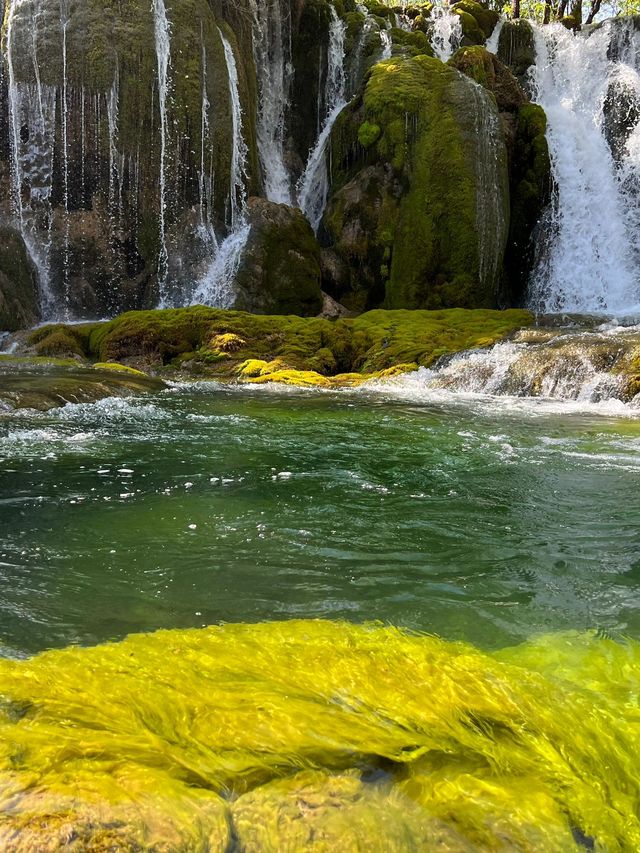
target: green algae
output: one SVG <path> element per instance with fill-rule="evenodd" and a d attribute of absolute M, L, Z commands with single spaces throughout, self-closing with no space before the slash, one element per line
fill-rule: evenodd
<path fill-rule="evenodd" d="M 296 621 L 134 635 L 120 643 L 44 653 L 25 661 L 0 660 L 0 840 L 5 850 L 62 849 L 64 836 L 83 839 L 75 849 L 134 849 L 224 849 L 232 833 L 241 849 L 384 850 L 438 849 L 449 850 L 578 850 L 583 841 L 596 850 L 632 851 L 640 845 L 640 784 L 636 770 L 640 719 L 637 704 L 640 664 L 639 649 L 587 634 L 550 635 L 495 654 L 390 627 L 311 621 Z"/>
<path fill-rule="evenodd" d="M 467 349 L 489 346 L 533 322 L 533 315 L 523 310 L 506 311 L 451 309 L 439 311 L 375 310 L 356 317 L 331 321 L 321 318 L 303 318 L 296 316 L 266 316 L 196 306 L 192 308 L 129 312 L 107 323 L 69 327 L 56 325 L 39 329 L 28 337 L 27 343 L 39 352 L 51 337 L 72 335 L 71 355 L 80 351 L 87 359 L 100 363 L 120 363 L 141 369 L 180 369 L 192 372 L 207 371 L 223 378 L 236 378 L 238 367 L 250 360 L 277 364 L 277 370 L 310 371 L 321 376 L 337 376 L 356 373 L 365 375 L 403 366 L 429 366 L 441 356 Z"/>

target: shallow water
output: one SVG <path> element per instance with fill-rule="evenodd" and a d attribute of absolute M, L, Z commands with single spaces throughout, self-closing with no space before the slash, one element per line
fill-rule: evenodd
<path fill-rule="evenodd" d="M 594 406 L 542 401 L 424 395 L 414 386 L 332 394 L 222 388 L 205 383 L 144 396 L 73 405 L 49 413 L 21 412 L 0 418 L 0 645 L 7 656 L 20 656 L 48 648 L 120 638 L 132 631 L 321 616 L 358 621 L 377 619 L 496 649 L 540 632 L 589 629 L 640 638 L 640 530 L 640 422 L 637 410 L 599 410 Z"/>

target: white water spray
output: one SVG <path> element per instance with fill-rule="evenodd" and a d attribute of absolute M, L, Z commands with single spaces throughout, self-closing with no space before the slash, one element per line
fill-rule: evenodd
<path fill-rule="evenodd" d="M 319 228 L 326 204 L 329 186 L 326 152 L 332 129 L 340 113 L 346 105 L 346 78 L 344 65 L 346 26 L 331 6 L 332 19 L 330 24 L 327 63 L 327 77 L 325 89 L 325 116 L 317 142 L 309 155 L 305 170 L 298 183 L 297 192 L 299 206 L 309 220 L 315 231 Z"/>
<path fill-rule="evenodd" d="M 446 62 L 460 45 L 462 37 L 462 29 L 459 16 L 451 12 L 449 6 L 442 5 L 433 7 L 431 14 L 433 25 L 431 40 L 432 46 L 436 55 L 442 62 Z"/>
<path fill-rule="evenodd" d="M 204 304 L 222 308 L 231 308 L 235 300 L 235 280 L 250 233 L 250 227 L 247 221 L 247 197 L 245 185 L 247 170 L 248 149 L 243 134 L 243 114 L 239 86 L 239 81 L 236 61 L 232 46 L 221 30 L 219 30 L 224 49 L 229 82 L 229 92 L 232 121 L 232 150 L 230 174 L 230 203 L 229 234 L 216 250 L 213 261 L 191 297 L 191 304 Z"/>
<path fill-rule="evenodd" d="M 615 162 L 605 136 L 603 107 L 610 85 L 621 71 L 629 78 L 638 78 L 637 51 L 634 56 L 635 68 L 623 62 L 631 55 L 610 59 L 609 55 L 620 28 L 633 30 L 633 20 L 607 22 L 600 28 L 575 35 L 558 24 L 535 29 L 537 58 L 532 77 L 537 101 L 544 107 L 548 120 L 548 136 L 556 191 L 550 233 L 542 236 L 548 240 L 533 276 L 530 291 L 530 302 L 533 308 L 544 312 L 567 311 L 580 313 L 631 314 L 640 311 L 640 258 L 636 249 L 638 238 L 636 227 L 640 221 L 640 193 L 628 190 L 634 175 L 639 178 L 640 163 L 635 145 L 640 133 L 636 127 L 619 164 Z M 633 44 L 639 35 L 631 30 L 624 37 Z"/>
<path fill-rule="evenodd" d="M 257 131 L 259 152 L 264 179 L 265 192 L 268 199 L 278 203 L 291 204 L 291 181 L 285 162 L 285 115 L 289 97 L 289 87 L 291 76 L 291 62 L 289 42 L 290 15 L 289 0 L 251 0 L 253 19 L 253 49 L 260 90 Z"/>
<path fill-rule="evenodd" d="M 8 79 L 8 95 L 11 159 L 11 186 L 15 221 L 38 271 L 40 306 L 43 316 L 51 318 L 56 317 L 56 306 L 50 278 L 51 229 L 53 216 L 52 200 L 54 153 L 56 134 L 56 114 L 57 88 L 50 86 L 44 86 L 41 81 L 37 47 L 39 30 L 41 25 L 41 7 L 24 0 L 10 0 L 5 19 L 5 42 Z M 18 81 L 16 71 L 16 51 L 26 49 L 31 63 L 34 83 Z M 22 127 L 29 128 L 26 140 L 22 136 Z"/>
<path fill-rule="evenodd" d="M 154 29 L 158 76 L 158 91 L 160 118 L 160 134 L 161 140 L 159 184 L 160 190 L 160 210 L 159 214 L 160 246 L 158 261 L 158 272 L 160 307 L 164 306 L 167 295 L 165 291 L 168 268 L 168 254 L 166 242 L 166 225 L 165 221 L 166 207 L 166 164 L 168 133 L 167 102 L 169 90 L 170 50 L 170 28 L 166 12 L 164 0 L 152 0 L 152 7 L 154 18 Z"/>

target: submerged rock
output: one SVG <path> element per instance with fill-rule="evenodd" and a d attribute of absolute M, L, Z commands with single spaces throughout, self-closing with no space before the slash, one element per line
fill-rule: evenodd
<path fill-rule="evenodd" d="M 296 620 L 286 622 L 157 632 L 94 648 L 51 651 L 23 661 L 0 660 L 0 844 L 5 851 L 83 849 L 223 850 L 232 839 L 245 851 L 279 849 L 403 851 L 409 849 L 476 850 L 480 849 L 579 850 L 579 838 L 600 850 L 634 850 L 640 845 L 640 787 L 634 762 L 640 734 L 634 700 L 640 680 L 640 651 L 636 643 L 621 645 L 593 634 L 556 634 L 493 654 L 388 627 Z"/>

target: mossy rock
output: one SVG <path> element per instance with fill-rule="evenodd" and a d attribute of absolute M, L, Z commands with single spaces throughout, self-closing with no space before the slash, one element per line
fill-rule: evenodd
<path fill-rule="evenodd" d="M 306 316 L 319 314 L 322 305 L 320 258 L 320 247 L 309 223 L 300 210 L 254 197 L 249 204 L 250 233 L 235 280 L 235 308 L 265 314 L 279 313 Z"/>
<path fill-rule="evenodd" d="M 510 68 L 512 72 L 526 91 L 528 91 L 528 77 L 529 69 L 535 64 L 536 58 L 535 40 L 533 27 L 528 21 L 521 19 L 505 22 L 500 33 L 497 55 L 501 62 Z"/>
<path fill-rule="evenodd" d="M 23 239 L 18 232 L 8 226 L 0 226 L 0 331 L 14 331 L 32 326 L 39 320 L 39 298 L 37 282 L 37 272 L 29 256 Z"/>
<path fill-rule="evenodd" d="M 461 47 L 449 60 L 450 65 L 468 76 L 493 94 L 498 108 L 501 112 L 516 112 L 528 99 L 518 82 L 509 69 L 494 55 L 481 46 Z"/>
<path fill-rule="evenodd" d="M 128 313 L 108 322 L 91 327 L 75 340 L 85 358 L 93 362 L 188 371 L 232 379 L 238 377 L 252 379 L 280 373 L 279 382 L 292 380 L 291 376 L 283 377 L 284 372 L 296 371 L 316 375 L 306 377 L 305 384 L 324 384 L 322 378 L 344 378 L 345 374 L 359 374 L 361 379 L 381 371 L 403 371 L 431 365 L 441 356 L 467 349 L 489 346 L 533 322 L 533 316 L 527 311 L 504 311 L 455 309 L 440 311 L 372 311 L 355 318 L 343 318 L 335 321 L 291 316 L 265 316 L 200 307 Z M 61 331 L 71 336 L 78 327 L 46 327 L 38 331 L 45 340 L 52 333 Z M 351 377 L 344 380 L 344 384 L 354 384 Z"/>
<path fill-rule="evenodd" d="M 490 37 L 500 18 L 499 12 L 489 8 L 487 3 L 476 2 L 475 0 L 459 0 L 450 8 L 455 14 L 466 13 L 474 18 L 482 34 L 483 42 Z M 464 35 L 466 35 L 464 22 L 461 20 Z"/>
<path fill-rule="evenodd" d="M 508 227 L 508 188 L 507 157 L 496 106 L 492 97 L 458 71 L 430 57 L 395 57 L 374 67 L 368 79 L 362 99 L 356 99 L 337 121 L 332 140 L 333 191 L 323 223 L 338 253 L 353 268 L 352 294 L 356 294 L 361 286 L 358 280 L 364 273 L 367 307 L 385 291 L 385 305 L 391 308 L 488 307 L 495 303 Z M 353 140 L 359 136 L 362 128 L 380 127 L 380 135 L 366 146 L 354 151 Z M 349 294 L 331 294 L 350 307 Z M 487 183 L 487 169 L 493 174 Z"/>
<path fill-rule="evenodd" d="M 517 115 L 517 131 L 512 157 L 511 180 L 511 215 L 508 248 L 505 258 L 504 301 L 508 304 L 523 304 L 525 297 L 526 284 L 534 264 L 535 247 L 534 242 L 535 231 L 545 210 L 550 202 L 552 186 L 551 163 L 546 134 L 547 120 L 543 108 L 536 104 L 527 103 L 520 106 Z"/>

